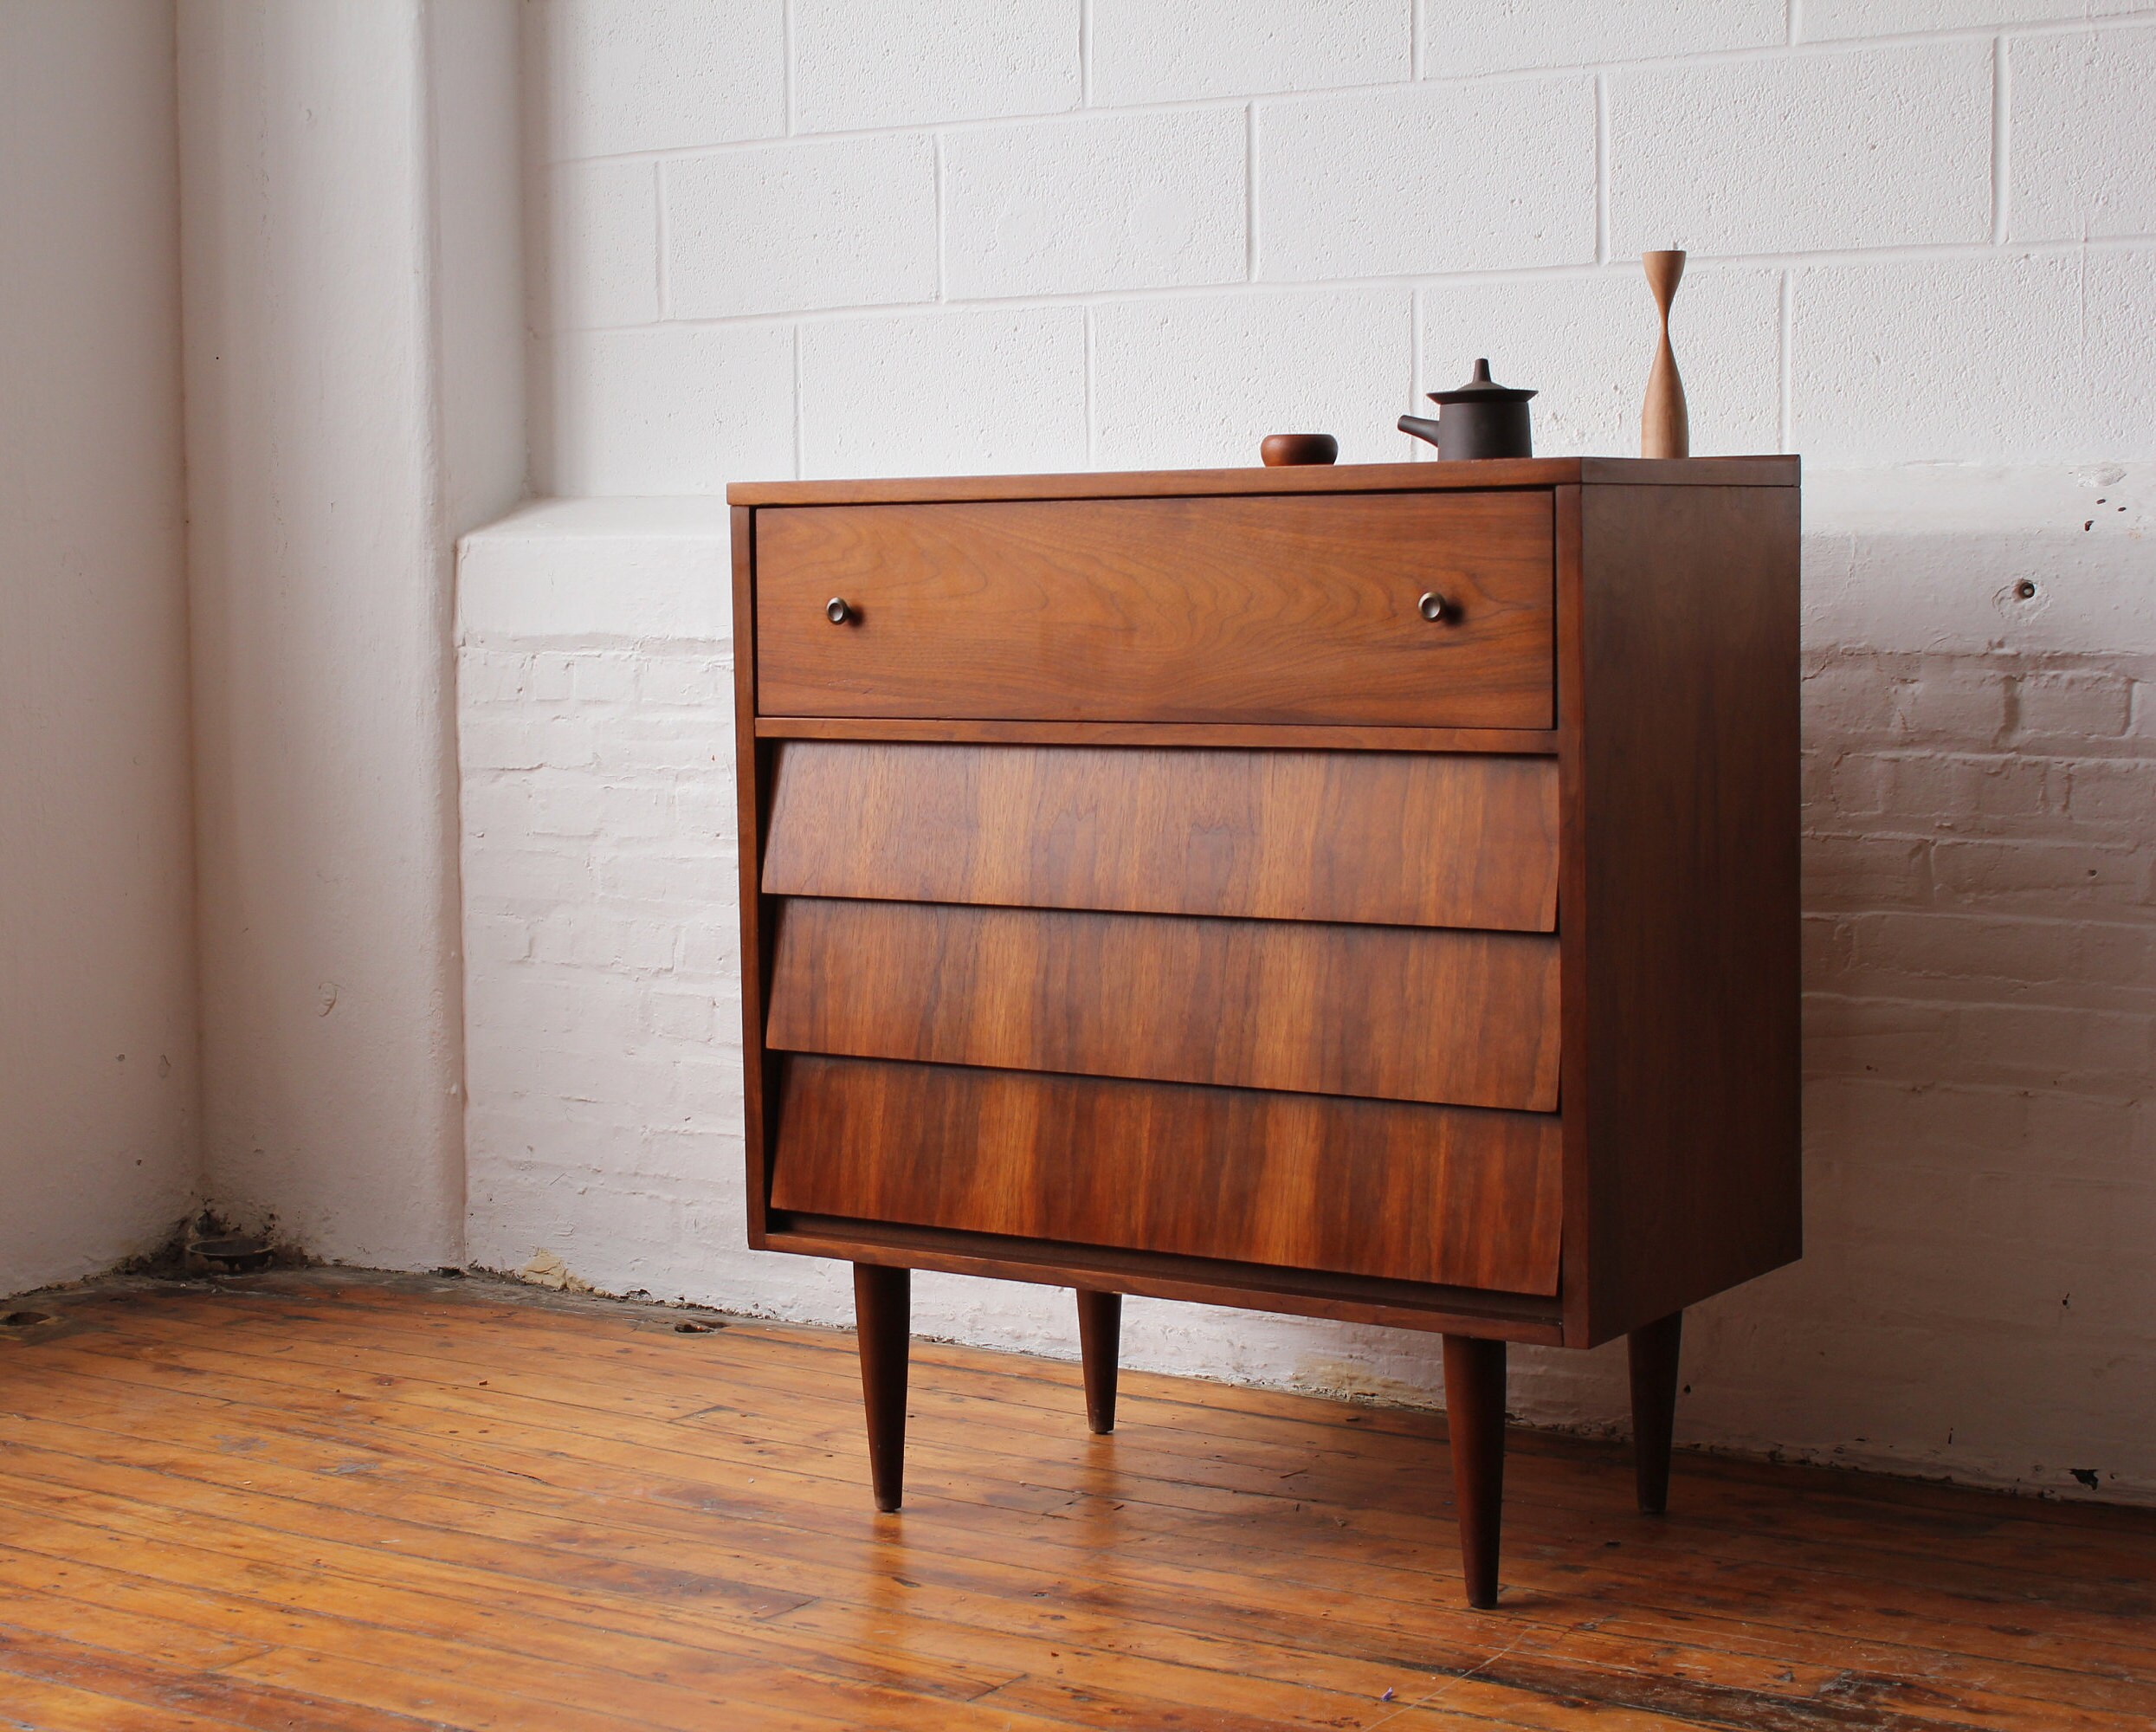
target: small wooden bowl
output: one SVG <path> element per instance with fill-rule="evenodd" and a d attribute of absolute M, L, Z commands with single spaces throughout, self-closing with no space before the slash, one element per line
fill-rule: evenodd
<path fill-rule="evenodd" d="M 1276 433 L 1263 439 L 1261 449 L 1263 462 L 1268 466 L 1324 465 L 1335 463 L 1339 454 L 1339 442 L 1334 436 L 1319 433 Z"/>

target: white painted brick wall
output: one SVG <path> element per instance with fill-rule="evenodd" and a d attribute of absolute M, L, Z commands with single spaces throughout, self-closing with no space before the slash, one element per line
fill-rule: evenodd
<path fill-rule="evenodd" d="M 1667 245 L 1720 255 L 1813 252 L 1988 241 L 1992 229 L 1991 156 L 1993 42 L 1979 38 L 1625 70 L 1609 76 L 1610 192 L 1613 247 L 1623 255 Z"/>
<path fill-rule="evenodd" d="M 664 300 L 672 316 L 690 321 L 766 313 L 933 300 L 938 281 L 936 145 L 931 135 L 915 132 L 770 145 L 715 155 L 669 159 L 662 165 Z"/>
<path fill-rule="evenodd" d="M 1591 263 L 1597 250 L 1595 90 L 1590 79 L 1571 76 L 1495 84 L 1426 84 L 1274 101 L 1256 109 L 1257 262 L 1262 277 L 1305 281 Z"/>
<path fill-rule="evenodd" d="M 2156 250 L 1988 253 L 1971 259 L 1920 258 L 1826 266 L 1797 274 L 1791 288 L 1787 345 L 1792 383 L 1786 397 L 1793 449 L 1832 451 L 1839 460 L 1888 464 L 1912 459 L 1979 462 L 2006 456 L 2064 460 L 2114 454 L 2146 455 L 2156 430 Z"/>
<path fill-rule="evenodd" d="M 720 493 L 728 480 L 784 477 L 795 468 L 794 339 L 781 326 L 741 324 L 709 326 L 662 325 L 622 330 L 561 332 L 537 347 L 546 387 L 535 405 L 534 430 L 551 443 L 556 485 L 577 494 L 708 494 Z"/>
<path fill-rule="evenodd" d="M 955 299 L 999 298 L 1239 281 L 1247 275 L 1246 116 L 1233 107 L 1106 115 L 954 132 L 945 143 L 946 283 Z"/>
<path fill-rule="evenodd" d="M 545 160 L 570 159 L 676 148 L 770 136 L 787 130 L 784 0 L 547 0 L 526 10 L 526 100 L 535 123 L 535 152 Z"/>
<path fill-rule="evenodd" d="M 829 474 L 887 475 L 1049 470 L 1086 468 L 1086 329 L 1081 308 L 1049 306 L 842 319 L 804 326 L 798 339 L 803 398 L 801 436 L 804 463 Z"/>
<path fill-rule="evenodd" d="M 2156 1497 L 2156 579 L 2148 539 L 2156 488 L 2156 7 L 2125 0 L 939 0 L 861 9 L 834 0 L 529 0 L 535 472 L 560 494 L 714 494 L 739 477 L 1248 462 L 1268 430 L 1332 430 L 1351 461 L 1423 456 L 1391 421 L 1486 353 L 1501 378 L 1533 385 L 1540 449 L 1630 449 L 1653 327 L 1636 249 L 1690 249 L 1675 327 L 1701 451 L 1789 448 L 1806 455 L 1807 1262 L 1700 1309 L 1688 1341 L 1687 1438 L 2088 1495 L 2069 1470 L 2095 1470 L 2106 1495 Z M 588 500 L 535 507 L 469 543 L 461 579 L 474 1246 L 509 1269 L 544 1248 L 597 1284 L 841 1322 L 849 1309 L 837 1270 L 740 1250 L 725 520 L 716 499 Z M 1134 1302 L 1134 1361 L 1266 1382 L 1431 1397 L 1436 1344 L 1417 1337 Z M 970 1340 L 1075 1351 L 1066 1295 L 924 1277 L 922 1327 Z M 1619 1355 L 1521 1354 L 1514 1405 L 1537 1419 L 1594 1425 L 1623 1411 Z"/>
<path fill-rule="evenodd" d="M 1491 0 L 1423 0 L 1423 76 L 1449 78 L 1531 68 L 1591 65 L 1649 58 L 1771 47 L 1785 41 L 1787 27 L 1787 0 L 1659 0 L 1653 5 L 1627 5 L 1607 0 L 1528 0 L 1528 3 L 1493 3 Z"/>
<path fill-rule="evenodd" d="M 1273 429 L 1340 430 L 1343 462 L 1393 457 L 1399 436 L 1383 418 L 1385 406 L 1410 394 L 1413 350 L 1411 296 L 1400 288 L 1291 290 L 1113 302 L 1093 309 L 1094 461 L 1104 469 L 1172 467 L 1183 462 L 1218 465 L 1249 462 L 1248 430 L 1254 414 Z"/>
<path fill-rule="evenodd" d="M 791 0 L 794 58 L 792 71 L 795 123 L 800 132 L 850 130 L 1063 111 L 1079 107 L 1081 84 L 1081 0 Z"/>
<path fill-rule="evenodd" d="M 2156 178 L 2150 174 L 2148 139 L 2156 135 L 2156 26 L 2035 36 L 2012 43 L 2009 57 L 2011 126 L 2015 145 L 2006 231 L 2013 240 L 2031 242 L 2126 237 L 2156 231 Z"/>
<path fill-rule="evenodd" d="M 1091 0 L 1088 65 L 1091 104 L 1104 106 L 1170 101 L 1401 81 L 1412 74 L 1415 0 L 1328 0 L 1328 3 L 1253 7 L 1245 0 L 1183 0 L 1183 3 L 1161 4 L 1159 0 Z"/>

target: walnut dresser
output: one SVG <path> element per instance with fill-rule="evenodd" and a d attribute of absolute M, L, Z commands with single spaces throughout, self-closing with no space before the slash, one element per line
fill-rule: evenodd
<path fill-rule="evenodd" d="M 1090 1422 L 1112 1425 L 1120 1296 L 1133 1292 L 1439 1332 L 1469 1600 L 1495 1603 L 1507 1342 L 1589 1346 L 1629 1335 L 1642 1507 L 1663 1505 L 1683 1308 L 1798 1256 L 1798 460 L 1547 459 L 1261 470 L 738 486 L 733 488 L 750 1243 L 853 1262 L 875 1503 L 895 1509 L 901 1488 L 909 1270 L 924 1267 L 1076 1288 Z"/>

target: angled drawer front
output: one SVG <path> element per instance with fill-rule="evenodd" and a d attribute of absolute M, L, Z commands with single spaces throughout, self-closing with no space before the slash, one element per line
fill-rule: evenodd
<path fill-rule="evenodd" d="M 1559 1121 L 1549 1115 L 797 1056 L 786 1061 L 771 1199 L 777 1207 L 811 1213 L 1540 1295 L 1557 1291 L 1560 1211 Z"/>
<path fill-rule="evenodd" d="M 777 927 L 766 1042 L 778 1050 L 1545 1111 L 1558 1105 L 1558 952 L 1553 936 L 798 898 L 783 904 Z"/>
<path fill-rule="evenodd" d="M 1551 495 L 1527 492 L 1048 501 L 762 508 L 755 527 L 757 710 L 771 715 L 1359 724 L 1543 729 L 1552 726 L 1553 544 Z M 1445 617 L 1424 619 L 1417 602 L 1432 591 L 1444 599 Z M 825 613 L 834 598 L 847 604 L 842 624 Z"/>
<path fill-rule="evenodd" d="M 789 741 L 778 747 L 760 885 L 765 894 L 1543 932 L 1555 929 L 1558 866 L 1558 766 L 1550 758 L 1365 753 Z"/>

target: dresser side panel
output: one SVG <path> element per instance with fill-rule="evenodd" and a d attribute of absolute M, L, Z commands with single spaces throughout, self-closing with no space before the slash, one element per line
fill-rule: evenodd
<path fill-rule="evenodd" d="M 747 1238 L 751 1247 L 763 1249 L 766 1240 L 770 1155 L 765 1113 L 776 1097 L 773 1070 L 764 1045 L 764 1006 L 767 977 L 768 924 L 760 891 L 762 846 L 766 811 L 767 761 L 773 749 L 758 742 L 754 727 L 756 708 L 754 539 L 755 512 L 736 505 L 730 511 L 733 593 L 734 706 L 744 1095 L 744 1135 Z"/>
<path fill-rule="evenodd" d="M 1799 1113 L 1799 496 L 1793 488 L 1628 486 L 1581 488 L 1578 682 L 1567 772 L 1579 905 L 1560 907 L 1560 926 L 1577 921 L 1564 989 L 1579 1097 L 1565 1101 L 1576 1136 L 1572 1222 L 1585 1222 L 1584 1292 L 1573 1293 L 1566 1339 L 1600 1341 L 1796 1259 L 1801 1251 Z"/>

